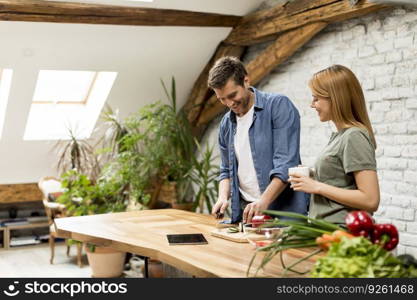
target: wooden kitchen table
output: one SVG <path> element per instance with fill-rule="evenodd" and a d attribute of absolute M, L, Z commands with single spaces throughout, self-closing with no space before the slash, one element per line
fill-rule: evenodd
<path fill-rule="evenodd" d="M 212 216 L 172 209 L 161 209 L 159 210 L 148 210 L 65 218 L 55 219 L 55 225 L 59 236 L 65 238 L 71 238 L 79 241 L 86 242 L 101 246 L 105 246 L 162 261 L 197 277 L 231 277 L 236 278 L 246 277 L 246 272 L 251 259 L 255 251 L 253 246 L 247 243 L 238 243 L 213 236 L 209 233 L 215 229 L 216 221 Z M 168 234 L 185 234 L 187 233 L 202 233 L 209 243 L 205 245 L 169 245 L 166 236 Z M 267 265 L 265 270 L 257 274 L 262 277 L 281 277 L 283 269 L 278 255 Z M 316 249 L 291 249 L 284 252 L 284 262 L 288 265 Z M 296 269 L 302 271 L 310 269 L 318 257 L 313 257 L 298 265 Z M 253 266 L 257 266 L 263 253 L 260 252 Z M 287 277 L 301 276 L 289 271 Z"/>

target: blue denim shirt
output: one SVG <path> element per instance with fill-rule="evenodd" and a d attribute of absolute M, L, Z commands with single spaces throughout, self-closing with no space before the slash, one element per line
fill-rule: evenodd
<path fill-rule="evenodd" d="M 262 92 L 252 87 L 255 97 L 253 122 L 249 130 L 250 145 L 255 169 L 261 194 L 265 191 L 274 176 L 286 183 L 288 179 L 288 168 L 296 166 L 301 163 L 299 151 L 300 141 L 300 119 L 298 111 L 291 101 L 284 95 Z M 237 173 L 238 165 L 235 153 L 234 144 L 234 138 L 236 131 L 236 115 L 230 110 L 224 116 L 220 124 L 219 140 L 221 160 L 219 181 L 230 177 L 231 181 L 232 223 L 240 222 L 242 216 L 240 201 L 239 185 Z M 303 214 L 307 214 L 308 195 L 302 192 L 294 192 L 288 185 L 282 193 L 274 200 L 269 209 L 298 212 Z"/>

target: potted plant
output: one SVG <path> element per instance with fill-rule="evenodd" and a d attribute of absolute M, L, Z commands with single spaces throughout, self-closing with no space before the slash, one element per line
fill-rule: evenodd
<path fill-rule="evenodd" d="M 143 160 L 139 149 L 139 145 L 141 138 L 140 125 L 135 116 L 131 117 L 124 121 L 119 118 L 118 111 L 115 112 L 108 106 L 102 115 L 102 119 L 106 127 L 102 145 L 104 146 L 100 151 L 104 156 L 106 162 L 102 171 L 102 177 L 112 181 L 117 181 L 129 195 L 129 202 L 127 210 L 145 209 L 149 207 L 152 200 L 157 198 L 159 189 L 153 187 L 153 182 L 147 181 L 147 176 L 142 176 L 140 167 Z"/>
<path fill-rule="evenodd" d="M 169 136 L 167 148 L 169 151 L 169 155 L 165 157 L 161 174 L 163 179 L 163 183 L 160 192 L 159 198 L 163 201 L 171 203 L 172 207 L 180 209 L 193 210 L 192 195 L 191 185 L 186 175 L 192 169 L 195 147 L 191 127 L 184 111 L 177 111 L 176 89 L 175 78 L 171 79 L 171 91 L 169 92 L 164 82 L 160 80 L 170 104 L 167 111 L 170 116 L 168 119 L 170 122 L 164 121 L 166 128 L 160 132 L 166 137 L 165 130 L 172 132 Z"/>
<path fill-rule="evenodd" d="M 165 92 L 170 101 L 166 104 L 160 101 L 144 106 L 136 113 L 130 116 L 123 122 L 123 126 L 126 130 L 124 136 L 117 141 L 123 151 L 119 152 L 107 168 L 112 169 L 112 175 L 128 183 L 131 196 L 138 202 L 147 207 L 154 208 L 158 200 L 169 203 L 174 206 L 178 203 L 182 204 L 193 198 L 190 192 L 190 184 L 186 176 L 192 166 L 191 158 L 194 154 L 194 145 L 190 125 L 184 113 L 177 111 L 175 81 L 172 77 L 170 94 L 161 80 Z"/>
<path fill-rule="evenodd" d="M 65 173 L 62 177 L 62 186 L 64 190 L 63 194 L 56 200 L 65 205 L 69 215 L 74 216 L 80 216 L 104 213 L 125 211 L 128 202 L 126 192 L 120 182 L 103 178 L 98 178 L 94 185 L 87 176 L 74 169 Z M 109 248 L 87 244 L 86 250 L 89 263 L 92 269 L 92 277 L 117 277 L 122 274 L 126 253 Z"/>
<path fill-rule="evenodd" d="M 61 175 L 70 170 L 76 169 L 85 174 L 87 174 L 90 179 L 95 180 L 100 172 L 100 165 L 96 155 L 94 149 L 87 140 L 77 139 L 74 129 L 68 128 L 68 140 L 59 140 L 56 144 L 54 148 L 59 152 L 59 156 L 57 164 L 57 169 L 60 175 Z"/>

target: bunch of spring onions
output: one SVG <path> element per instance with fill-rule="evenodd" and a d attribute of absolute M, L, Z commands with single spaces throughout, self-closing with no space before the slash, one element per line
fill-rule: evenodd
<path fill-rule="evenodd" d="M 320 248 L 305 256 L 288 266 L 285 265 L 283 260 L 282 251 L 293 248 L 304 248 L 320 246 L 317 241 L 317 239 L 326 234 L 330 235 L 334 232 L 346 232 L 346 229 L 322 219 L 318 219 L 312 218 L 296 213 L 280 211 L 267 210 L 262 212 L 276 218 L 272 221 L 267 223 L 263 227 L 285 227 L 282 231 L 274 240 L 271 244 L 257 249 L 249 264 L 247 272 L 247 277 L 249 276 L 251 268 L 256 256 L 260 252 L 267 252 L 263 258 L 254 275 L 256 277 L 260 269 L 262 269 L 278 254 L 280 254 L 281 263 L 284 268 L 283 277 L 289 271 L 302 275 L 308 272 L 310 270 L 302 272 L 294 270 L 294 266 L 324 250 Z"/>

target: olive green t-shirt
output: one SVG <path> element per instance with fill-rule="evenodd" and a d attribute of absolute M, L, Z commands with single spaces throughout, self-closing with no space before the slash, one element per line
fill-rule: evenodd
<path fill-rule="evenodd" d="M 332 134 L 327 145 L 317 159 L 315 166 L 315 179 L 326 184 L 345 189 L 357 189 L 353 173 L 354 171 L 367 170 L 376 170 L 375 148 L 369 135 L 367 130 L 356 127 L 349 127 L 341 130 Z M 309 215 L 315 218 L 323 218 L 331 222 L 338 223 L 344 223 L 346 214 L 350 211 L 355 209 L 343 205 L 317 194 L 312 194 L 310 202 Z"/>

